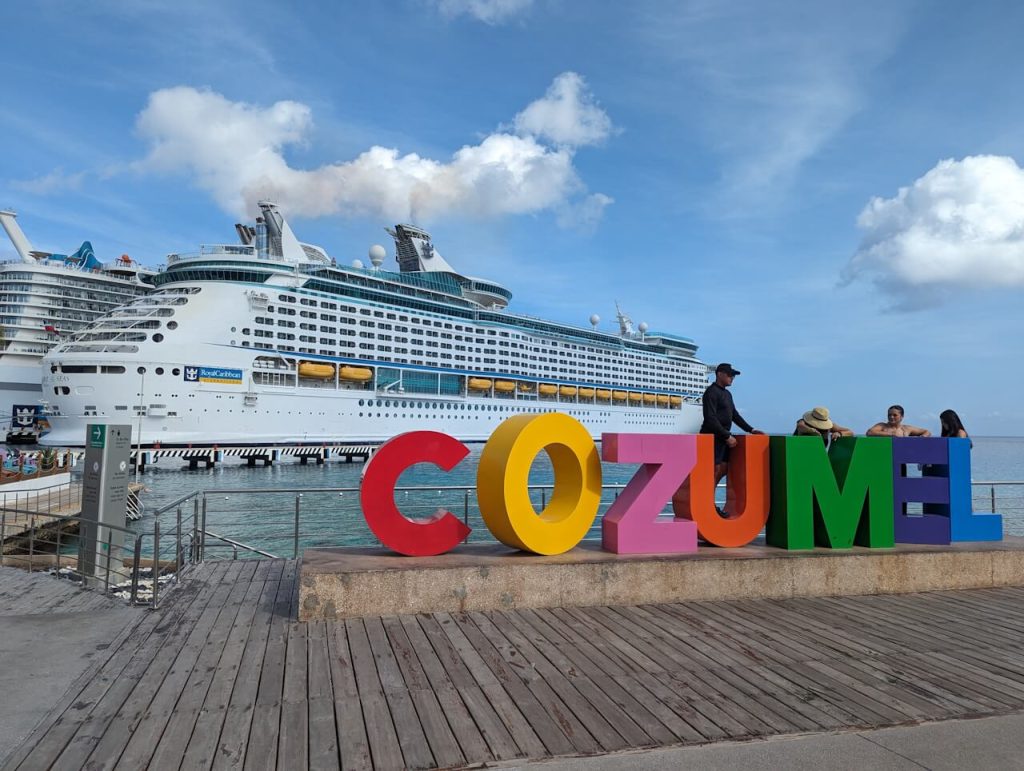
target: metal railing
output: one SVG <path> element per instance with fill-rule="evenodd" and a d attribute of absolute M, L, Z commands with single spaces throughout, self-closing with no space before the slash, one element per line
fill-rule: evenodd
<path fill-rule="evenodd" d="M 7 500 L 0 511 L 0 565 L 19 565 L 30 570 L 47 569 L 91 587 L 116 592 L 133 603 L 158 606 L 161 594 L 201 562 L 220 559 L 298 557 L 302 548 L 332 546 L 371 546 L 379 544 L 362 518 L 358 487 L 318 487 L 310 488 L 227 488 L 193 491 L 151 511 L 142 510 L 142 518 L 123 527 L 98 525 L 79 516 L 61 511 L 73 497 L 69 489 L 28 491 L 37 498 L 32 506 L 24 506 L 25 500 Z M 482 521 L 475 498 L 475 485 L 425 486 L 396 487 L 396 501 L 404 514 L 415 517 L 432 514 L 442 508 L 452 512 L 473 528 L 468 540 L 479 543 L 492 540 Z M 973 483 L 973 501 L 976 512 L 999 511 L 1024 534 L 1024 481 L 981 481 Z M 554 484 L 529 485 L 530 499 L 537 511 L 545 508 Z M 603 484 L 600 514 L 615 500 L 625 484 Z M 600 516 L 586 538 L 600 538 Z M 285 501 L 273 502 L 273 497 L 287 496 Z M 84 548 L 83 541 L 96 546 Z"/>
<path fill-rule="evenodd" d="M 196 532 L 179 518 L 170 525 L 155 517 L 138 527 L 101 524 L 80 515 L 81 485 L 74 482 L 0 498 L 0 566 L 20 567 L 30 571 L 45 570 L 86 587 L 120 595 L 133 604 L 158 606 L 163 584 L 179 583 L 183 574 L 194 561 Z"/>
<path fill-rule="evenodd" d="M 58 515 L 25 510 L 14 512 L 28 520 L 25 524 L 9 522 L 12 512 L 6 509 L 0 513 L 0 566 L 22 567 L 30 572 L 41 570 L 53 571 L 59 578 L 72 580 L 86 588 L 95 588 L 122 596 L 131 603 L 159 605 L 160 576 L 169 566 L 166 561 L 156 558 L 160 551 L 159 522 L 155 523 L 153 532 L 145 533 L 114 525 L 101 525 L 77 515 Z M 145 543 L 148 539 L 152 544 L 149 559 L 145 555 Z M 174 566 L 174 580 L 180 580 L 179 564 Z"/>
<path fill-rule="evenodd" d="M 362 518 L 358 487 L 310 487 L 306 488 L 215 488 L 189 493 L 153 511 L 155 518 L 175 513 L 176 519 L 192 517 L 197 561 L 222 558 L 257 557 L 298 557 L 302 548 L 336 546 L 375 546 L 380 544 Z M 413 517 L 430 515 L 443 507 L 474 528 L 469 540 L 474 542 L 491 541 L 475 500 L 475 485 L 424 485 L 395 487 L 396 502 L 403 513 Z M 1001 512 L 1011 521 L 1022 523 L 1016 528 L 1024 534 L 1024 481 L 973 482 L 973 505 L 976 512 Z M 538 510 L 544 509 L 554 484 L 529 485 L 532 501 Z M 625 486 L 621 484 L 603 484 L 599 515 L 603 514 Z M 587 537 L 600 538 L 600 515 Z M 718 490 L 719 503 L 724 500 L 724 483 Z"/>
<path fill-rule="evenodd" d="M 0 511 L 16 513 L 20 511 L 51 514 L 64 513 L 78 513 L 74 510 L 80 505 L 81 489 L 81 482 L 73 480 L 33 489 L 12 491 L 4 491 L 0 487 Z"/>

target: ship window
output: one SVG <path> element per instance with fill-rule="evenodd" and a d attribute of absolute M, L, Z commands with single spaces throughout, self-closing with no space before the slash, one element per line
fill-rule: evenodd
<path fill-rule="evenodd" d="M 158 343 L 163 341 L 164 337 L 161 333 L 157 333 L 153 335 L 153 342 L 154 342 Z"/>
<path fill-rule="evenodd" d="M 137 373 L 141 375 L 141 374 L 145 374 L 147 370 L 146 369 L 146 368 L 141 366 L 137 368 Z"/>
<path fill-rule="evenodd" d="M 96 373 L 97 369 L 95 365 L 72 365 L 64 364 L 62 367 L 62 372 L 70 374 L 92 374 Z"/>
<path fill-rule="evenodd" d="M 101 373 L 106 374 L 121 374 L 125 373 L 125 367 L 117 365 L 105 365 L 101 367 Z"/>
<path fill-rule="evenodd" d="M 170 330 L 174 330 L 178 327 L 178 323 L 175 321 L 169 321 L 167 324 L 167 328 Z"/>

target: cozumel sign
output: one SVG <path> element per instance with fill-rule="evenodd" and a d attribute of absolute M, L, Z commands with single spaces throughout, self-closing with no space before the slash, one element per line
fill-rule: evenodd
<path fill-rule="evenodd" d="M 1002 517 L 996 514 L 973 514 L 971 500 L 969 439 L 841 437 L 827 450 L 819 437 L 743 436 L 730 456 L 726 509 L 731 515 L 723 518 L 714 507 L 713 438 L 709 435 L 603 434 L 600 454 L 584 426 L 565 414 L 549 413 L 511 417 L 496 429 L 482 451 L 477 474 L 477 499 L 484 522 L 497 540 L 511 547 L 548 556 L 574 548 L 592 526 L 600 505 L 602 462 L 640 464 L 636 473 L 602 518 L 602 548 L 615 553 L 682 553 L 696 551 L 698 535 L 712 545 L 742 547 L 765 529 L 767 544 L 785 549 L 891 547 L 898 543 L 948 544 L 959 541 L 1002 540 Z M 443 554 L 461 543 L 471 530 L 450 512 L 440 511 L 428 520 L 406 518 L 394 503 L 394 488 L 402 472 L 416 463 L 431 463 L 448 472 L 469 453 L 467 446 L 445 433 L 420 431 L 399 435 L 380 447 L 365 470 L 360 499 L 368 526 L 385 546 L 408 556 Z M 546 449 L 554 470 L 554 490 L 546 507 L 538 514 L 529 499 L 528 480 L 533 458 Z M 924 464 L 925 477 L 908 477 L 904 471 L 908 464 Z M 659 522 L 658 515 L 671 499 L 675 519 Z M 924 515 L 907 516 L 906 503 L 924 503 Z"/>

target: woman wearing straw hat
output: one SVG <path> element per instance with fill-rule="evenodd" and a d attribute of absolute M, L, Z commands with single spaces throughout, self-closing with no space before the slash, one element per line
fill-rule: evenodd
<path fill-rule="evenodd" d="M 831 420 L 829 411 L 826 407 L 818 406 L 804 413 L 801 419 L 797 421 L 794 435 L 820 436 L 826 445 L 841 436 L 853 436 L 854 432 L 850 429 L 836 424 Z"/>

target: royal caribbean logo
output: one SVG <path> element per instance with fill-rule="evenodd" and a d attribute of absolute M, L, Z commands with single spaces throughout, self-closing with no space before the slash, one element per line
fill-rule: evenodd
<path fill-rule="evenodd" d="M 187 366 L 184 369 L 184 381 L 189 382 L 195 382 L 225 384 L 242 384 L 243 371 L 238 369 L 215 367 Z"/>

